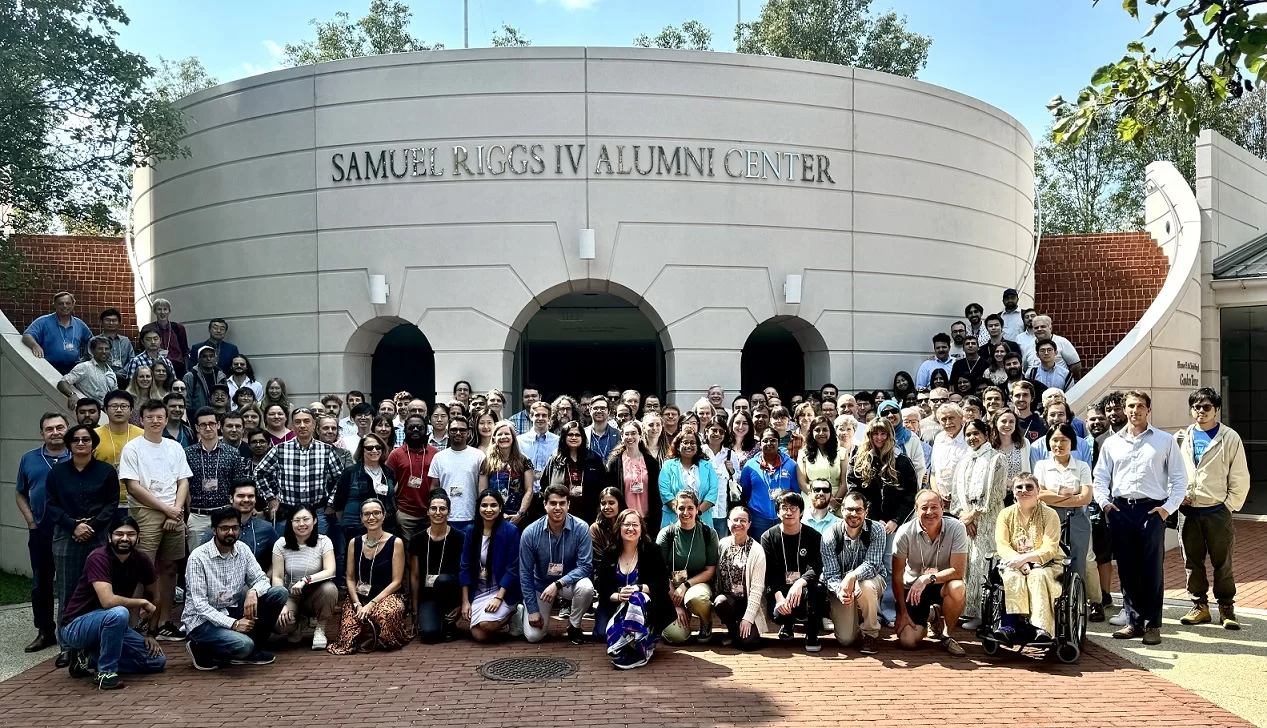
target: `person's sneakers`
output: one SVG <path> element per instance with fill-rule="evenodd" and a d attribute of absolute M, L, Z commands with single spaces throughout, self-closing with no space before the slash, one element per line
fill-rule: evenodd
<path fill-rule="evenodd" d="M 969 632 L 974 632 L 981 627 L 982 621 L 980 618 L 972 618 L 966 620 L 962 625 L 962 629 Z"/>
<path fill-rule="evenodd" d="M 778 634 L 778 639 L 783 640 L 791 640 L 794 636 L 794 627 L 790 624 L 785 624 L 780 627 Z"/>
<path fill-rule="evenodd" d="M 70 655 L 68 650 L 61 650 L 55 660 L 55 667 L 58 669 L 63 669 L 68 667 L 70 663 Z"/>
<path fill-rule="evenodd" d="M 1116 639 L 1131 639 L 1145 635 L 1145 631 L 1143 628 L 1133 624 L 1127 624 L 1113 633 L 1112 637 Z"/>
<path fill-rule="evenodd" d="M 1091 603 L 1089 606 L 1088 617 L 1088 621 L 1096 623 L 1101 623 L 1105 621 L 1105 614 L 1103 605 L 1098 603 Z"/>
<path fill-rule="evenodd" d="M 1124 607 L 1118 614 L 1108 619 L 1108 624 L 1115 626 L 1125 626 L 1129 624 L 1129 615 Z"/>
<path fill-rule="evenodd" d="M 69 673 L 72 678 L 84 678 L 92 676 L 93 672 L 90 660 L 88 654 L 77 649 L 70 650 L 68 669 Z"/>
<path fill-rule="evenodd" d="M 1001 626 L 993 631 L 994 638 L 1001 643 L 1011 646 L 1015 644 L 1017 633 L 1014 627 L 1010 626 Z"/>
<path fill-rule="evenodd" d="M 328 642 L 324 625 L 318 624 L 314 629 L 312 641 L 312 650 L 322 650 L 326 649 Z"/>
<path fill-rule="evenodd" d="M 862 654 L 867 655 L 877 654 L 879 641 L 875 636 L 863 634 L 861 638 L 861 645 L 860 650 Z"/>
<path fill-rule="evenodd" d="M 807 631 L 805 642 L 805 649 L 807 653 L 816 653 L 820 652 L 822 648 L 819 636 L 815 630 L 811 629 Z"/>
<path fill-rule="evenodd" d="M 275 656 L 271 653 L 263 651 L 256 650 L 244 658 L 230 660 L 230 664 L 235 665 L 247 665 L 260 666 L 272 664 L 275 660 Z"/>
<path fill-rule="evenodd" d="M 1230 604 L 1226 605 L 1220 604 L 1218 608 L 1221 622 L 1223 627 L 1228 630 L 1240 630 L 1241 626 L 1235 615 L 1234 606 Z"/>
<path fill-rule="evenodd" d="M 711 644 L 713 637 L 713 628 L 711 619 L 701 619 L 701 625 L 698 634 L 698 642 L 702 644 Z"/>
<path fill-rule="evenodd" d="M 1158 627 L 1148 627 L 1143 630 L 1143 639 L 1142 641 L 1144 645 L 1157 645 L 1161 643 L 1160 631 Z"/>
<path fill-rule="evenodd" d="M 1208 603 L 1197 603 L 1192 606 L 1189 612 L 1180 618 L 1180 624 L 1188 626 L 1210 623 L 1212 621 Z"/>
<path fill-rule="evenodd" d="M 194 668 L 201 671 L 212 671 L 217 669 L 221 666 L 209 656 L 205 654 L 199 654 L 203 651 L 195 646 L 193 642 L 186 642 L 186 650 L 190 658 L 191 663 Z"/>
<path fill-rule="evenodd" d="M 523 636 L 523 628 L 525 616 L 525 609 L 523 604 L 517 605 L 514 613 L 511 617 L 507 626 L 509 635 L 516 638 Z"/>
<path fill-rule="evenodd" d="M 954 638 L 946 637 L 943 645 L 946 651 L 953 656 L 962 656 L 966 654 L 966 651 Z"/>
<path fill-rule="evenodd" d="M 157 641 L 169 641 L 173 642 L 184 641 L 187 637 L 186 633 L 177 626 L 171 622 L 167 622 L 160 627 L 154 636 Z"/>
<path fill-rule="evenodd" d="M 577 645 L 582 645 L 587 644 L 588 641 L 583 631 L 578 627 L 569 625 L 567 629 L 567 635 L 572 644 Z"/>
<path fill-rule="evenodd" d="M 95 679 L 95 683 L 100 690 L 116 690 L 126 688 L 126 684 L 122 682 L 118 673 L 98 673 Z"/>

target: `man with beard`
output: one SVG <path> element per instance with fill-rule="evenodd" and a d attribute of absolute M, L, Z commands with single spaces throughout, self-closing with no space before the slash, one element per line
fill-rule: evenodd
<path fill-rule="evenodd" d="M 61 639 L 71 651 L 69 669 L 72 677 L 86 677 L 92 674 L 92 662 L 96 664 L 95 682 L 102 691 L 126 687 L 119 677 L 120 672 L 139 674 L 159 672 L 165 668 L 166 659 L 159 642 L 128 627 L 133 611 L 148 617 L 156 613 L 156 572 L 152 561 L 144 554 L 135 550 L 139 535 L 139 526 L 132 517 L 124 516 L 110 530 L 107 544 L 92 551 L 87 557 L 82 574 L 64 609 L 60 633 Z M 146 598 L 133 598 L 139 585 L 145 585 Z"/>
<path fill-rule="evenodd" d="M 850 492 L 841 504 L 846 517 L 832 524 L 824 533 L 821 548 L 824 580 L 827 586 L 831 616 L 837 640 L 842 647 L 848 647 L 857 640 L 861 621 L 861 653 L 874 654 L 878 649 L 880 598 L 886 588 L 884 576 L 887 567 L 885 526 L 880 522 L 869 519 L 866 498 L 859 492 Z"/>
<path fill-rule="evenodd" d="M 278 617 L 288 598 L 288 590 L 281 586 L 273 587 L 249 548 L 239 541 L 240 515 L 234 508 L 225 507 L 211 514 L 212 540 L 198 547 L 190 554 L 186 571 L 187 593 L 183 616 L 185 631 L 189 638 L 186 647 L 194 667 L 200 670 L 214 670 L 225 665 L 267 665 L 274 661 L 274 655 L 261 649 L 273 632 Z"/>
<path fill-rule="evenodd" d="M 830 511 L 831 503 L 832 487 L 829 481 L 822 479 L 816 479 L 810 483 L 811 491 L 811 507 L 803 514 L 803 523 L 823 535 L 830 526 L 841 519 Z"/>
<path fill-rule="evenodd" d="M 395 476 L 396 519 L 407 546 L 417 534 L 429 527 L 430 486 L 429 481 L 432 461 L 438 453 L 437 449 L 429 446 L 427 440 L 427 421 L 425 415 L 410 414 L 405 421 L 405 441 L 387 457 L 386 465 Z"/>
<path fill-rule="evenodd" d="M 1112 606 L 1111 594 L 1105 589 L 1111 578 L 1112 566 L 1111 543 L 1107 528 L 1107 523 L 1098 504 L 1094 499 L 1086 507 L 1091 523 L 1091 551 L 1088 558 L 1086 577 L 1086 590 L 1089 601 L 1089 621 L 1102 623 L 1105 619 L 1105 609 Z M 1092 464 L 1097 463 L 1102 442 L 1112 431 L 1103 404 L 1089 405 L 1086 411 L 1086 423 L 1089 439 L 1093 445 Z"/>

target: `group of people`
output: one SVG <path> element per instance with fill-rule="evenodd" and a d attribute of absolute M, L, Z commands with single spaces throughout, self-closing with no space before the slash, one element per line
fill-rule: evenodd
<path fill-rule="evenodd" d="M 1167 517 L 1177 512 L 1194 608 L 1184 624 L 1210 622 L 1204 560 L 1214 563 L 1214 592 L 1223 626 L 1235 630 L 1231 513 L 1242 506 L 1250 480 L 1237 433 L 1219 423 L 1220 395 L 1206 388 L 1191 395 L 1194 424 L 1176 437 L 1151 427 L 1146 392 L 1113 393 L 1078 417 L 1065 401 L 1064 388 L 1080 373 L 1076 351 L 1041 318 L 1016 310 L 1015 291 L 1007 291 L 1004 312 L 983 318 L 975 303 L 952 329 L 956 351 L 942 337 L 916 377 L 898 372 L 892 391 L 842 393 L 832 383 L 784 400 L 773 388 L 729 399 L 719 385 L 686 408 L 630 389 L 545 400 L 532 385 L 522 388 L 523 410 L 507 415 L 505 394 L 456 382 L 451 400 L 432 406 L 404 391 L 373 406 L 359 390 L 296 407 L 279 378 L 260 386 L 246 357 L 225 340 L 227 322 L 212 320 L 207 342 L 190 348 L 166 301 L 155 301 L 157 323 L 142 329 L 142 352 L 129 355 L 117 341 L 118 313 L 102 312 L 103 335 L 79 334 L 69 293 L 55 299 L 57 310 L 28 327 L 29 346 L 66 372 L 61 384 L 77 420 L 49 412 L 39 422 L 43 445 L 22 457 L 17 502 L 30 530 L 36 636 L 28 652 L 60 644 L 59 662 L 107 689 L 120 686 L 119 673 L 163 669 L 162 641 L 182 641 L 198 669 L 273 662 L 270 641 L 286 640 L 342 654 L 453 640 L 463 626 L 475 642 L 545 639 L 553 612 L 565 613 L 571 642 L 603 641 L 615 667 L 645 666 L 659 643 L 715 642 L 714 615 L 735 647 L 755 650 L 769 631 L 818 653 L 821 633 L 873 655 L 886 625 L 905 649 L 933 636 L 951 655 L 965 654 L 952 629 L 979 630 L 989 553 L 1000 557 L 1008 617 L 989 628 L 1006 641 L 1051 639 L 1062 558 L 1088 577 L 1091 619 L 1104 619 L 1111 562 L 1116 559 L 1124 598 L 1117 637 L 1159 643 L 1162 544 Z M 985 340 L 1038 359 L 1028 374 L 973 357 Z M 325 632 L 338 612 L 337 637 Z"/>

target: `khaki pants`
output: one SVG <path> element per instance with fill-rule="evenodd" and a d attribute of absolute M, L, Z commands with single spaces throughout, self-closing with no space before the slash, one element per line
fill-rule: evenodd
<path fill-rule="evenodd" d="M 328 580 L 306 586 L 300 597 L 296 598 L 293 594 L 289 594 L 284 610 L 293 612 L 297 617 L 286 630 L 278 629 L 279 634 L 292 633 L 303 628 L 299 618 L 316 618 L 323 627 L 333 614 L 338 600 L 338 591 L 332 581 Z"/>
<path fill-rule="evenodd" d="M 401 537 L 408 543 L 419 533 L 430 527 L 430 520 L 428 516 L 414 516 L 398 510 L 396 513 L 396 520 L 401 533 Z"/>
<path fill-rule="evenodd" d="M 848 647 L 857 641 L 859 631 L 870 637 L 878 637 L 880 628 L 879 623 L 879 601 L 886 588 L 885 580 L 880 576 L 858 581 L 854 589 L 854 603 L 846 606 L 833 591 L 829 596 L 830 611 L 837 641 L 843 647 Z"/>
<path fill-rule="evenodd" d="M 702 625 L 707 624 L 711 625 L 712 617 L 712 590 L 710 585 L 706 583 L 701 583 L 689 587 L 683 598 L 683 607 L 688 613 L 699 617 Z M 691 637 L 691 629 L 682 627 L 676 620 L 661 633 L 666 643 L 673 644 L 683 644 Z"/>
<path fill-rule="evenodd" d="M 185 529 L 164 530 L 163 525 L 167 517 L 164 513 L 144 506 L 130 507 L 130 514 L 140 527 L 136 549 L 150 557 L 152 561 L 177 562 L 186 557 Z"/>
<path fill-rule="evenodd" d="M 1012 568 L 1002 568 L 1002 573 L 1005 595 L 1005 612 L 1012 615 L 1028 615 L 1033 626 L 1054 635 L 1055 627 L 1054 604 L 1056 598 L 1062 593 L 1059 578 L 1061 567 L 1031 567 L 1028 576 Z"/>

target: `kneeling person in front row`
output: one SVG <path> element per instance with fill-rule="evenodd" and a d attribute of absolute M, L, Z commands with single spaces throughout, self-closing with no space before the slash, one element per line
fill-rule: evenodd
<path fill-rule="evenodd" d="M 821 651 L 821 646 L 818 634 L 826 604 L 825 587 L 818 577 L 822 573 L 821 536 L 815 529 L 802 526 L 801 519 L 804 503 L 803 497 L 797 492 L 784 492 L 777 499 L 777 513 L 781 522 L 767 531 L 760 537 L 766 560 L 765 586 L 767 615 L 780 626 L 779 639 L 784 640 L 793 638 L 796 624 L 803 624 L 806 632 L 805 650 L 812 653 Z"/>
<path fill-rule="evenodd" d="M 63 643 L 71 651 L 69 670 L 73 677 L 88 677 L 95 657 L 97 686 L 104 690 L 124 688 L 118 673 L 149 673 L 162 671 L 167 661 L 158 642 L 129 627 L 133 609 L 149 617 L 156 611 L 156 572 L 152 561 L 144 554 L 135 550 L 140 530 L 135 520 L 124 515 L 109 532 L 107 545 L 93 550 L 86 559 L 82 575 L 64 608 L 60 636 Z M 146 598 L 132 598 L 139 585 L 145 585 Z"/>
<path fill-rule="evenodd" d="M 846 496 L 842 505 L 845 517 L 829 526 L 823 536 L 822 545 L 823 576 L 829 595 L 831 616 L 837 640 L 842 647 L 847 647 L 857 642 L 861 624 L 861 653 L 874 654 L 878 651 L 879 621 L 879 601 L 886 588 L 884 576 L 886 567 L 885 528 L 881 522 L 868 519 L 867 499 L 857 490 Z"/>
<path fill-rule="evenodd" d="M 526 616 L 523 628 L 526 639 L 533 643 L 542 641 L 548 633 L 547 619 L 558 599 L 571 599 L 572 603 L 569 619 L 568 636 L 575 645 L 587 642 L 580 626 L 584 615 L 592 603 L 594 593 L 593 576 L 592 539 L 588 524 L 569 514 L 569 488 L 561 484 L 552 484 L 544 490 L 546 518 L 538 520 L 524 530 L 520 543 L 520 583 Z"/>
<path fill-rule="evenodd" d="M 963 579 L 967 564 L 969 541 L 965 526 L 957 519 L 944 516 L 940 496 L 934 490 L 922 490 L 916 495 L 915 509 L 917 518 L 904 524 L 897 532 L 892 572 L 903 576 L 895 580 L 893 592 L 897 606 L 895 629 L 901 648 L 913 649 L 919 646 L 929 625 L 950 654 L 960 656 L 966 652 L 950 635 L 951 626 L 957 623 L 965 607 L 966 588 Z M 938 622 L 944 618 L 944 629 Z"/>
<path fill-rule="evenodd" d="M 239 541 L 240 521 L 238 512 L 228 506 L 210 514 L 212 540 L 196 548 L 189 556 L 186 571 L 186 598 L 182 620 L 188 637 L 187 647 L 194 667 L 201 670 L 214 670 L 227 664 L 244 665 L 265 665 L 274 662 L 274 655 L 260 649 L 267 641 L 288 598 L 287 589 L 281 586 L 273 587 L 249 548 Z"/>

